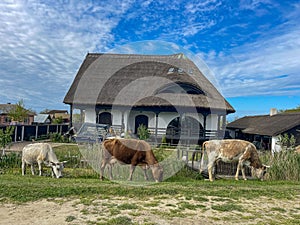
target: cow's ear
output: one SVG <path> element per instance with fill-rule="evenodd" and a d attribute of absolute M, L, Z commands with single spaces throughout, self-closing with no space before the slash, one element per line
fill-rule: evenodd
<path fill-rule="evenodd" d="M 67 163 L 69 161 L 62 161 L 64 162 L 60 162 L 63 164 Z"/>

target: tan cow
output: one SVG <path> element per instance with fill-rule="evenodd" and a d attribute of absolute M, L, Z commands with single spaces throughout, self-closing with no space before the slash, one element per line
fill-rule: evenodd
<path fill-rule="evenodd" d="M 242 169 L 242 175 L 244 180 L 246 180 L 244 166 L 250 166 L 257 177 L 262 180 L 268 166 L 263 165 L 260 160 L 255 146 L 251 143 L 247 141 L 234 139 L 229 139 L 227 140 L 217 140 L 205 141 L 202 146 L 203 153 L 201 162 L 200 173 L 202 172 L 204 160 L 204 155 L 206 150 L 208 158 L 208 162 L 207 169 L 208 167 L 209 180 L 213 182 L 212 170 L 215 165 L 216 161 L 222 161 L 226 163 L 234 162 L 238 162 L 236 174 L 234 179 L 238 180 L 239 170 Z"/>
<path fill-rule="evenodd" d="M 42 173 L 42 163 L 43 163 L 52 168 L 52 177 L 54 177 L 58 178 L 62 177 L 62 171 L 64 168 L 64 163 L 66 163 L 66 161 L 62 162 L 59 162 L 50 144 L 48 143 L 35 143 L 33 144 L 29 144 L 24 147 L 22 151 L 22 175 L 25 175 L 26 169 L 26 164 L 32 165 L 31 166 L 31 171 L 33 176 L 34 174 L 34 164 L 38 164 L 39 170 L 39 174 L 41 177 Z"/>
<path fill-rule="evenodd" d="M 103 156 L 100 171 L 100 178 L 102 181 L 105 167 L 107 164 L 110 165 L 110 179 L 113 179 L 112 175 L 112 171 L 111 164 L 118 162 L 121 164 L 130 164 L 130 174 L 128 180 L 132 180 L 132 176 L 135 168 L 137 165 L 142 166 L 144 173 L 145 179 L 148 180 L 146 172 L 146 168 L 150 167 L 152 171 L 153 177 L 156 182 L 162 181 L 163 175 L 163 168 L 158 162 L 153 153 L 150 145 L 146 142 L 142 140 L 130 139 L 109 139 L 104 141 L 102 145 L 103 147 Z"/>

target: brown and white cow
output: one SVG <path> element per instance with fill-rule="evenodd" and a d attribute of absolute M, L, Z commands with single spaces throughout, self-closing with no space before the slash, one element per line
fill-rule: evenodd
<path fill-rule="evenodd" d="M 112 163 L 118 162 L 121 164 L 130 164 L 130 174 L 128 180 L 132 180 L 132 176 L 136 166 L 138 165 L 142 167 L 144 172 L 145 179 L 148 180 L 146 172 L 146 168 L 151 167 L 153 177 L 156 182 L 162 181 L 163 175 L 163 168 L 158 162 L 153 153 L 150 145 L 146 142 L 142 140 L 130 139 L 109 139 L 104 141 L 102 145 L 103 147 L 103 156 L 100 171 L 100 178 L 102 181 L 105 167 L 107 164 L 110 165 L 110 179 L 113 179 L 112 174 Z"/>
<path fill-rule="evenodd" d="M 242 175 L 244 180 L 247 180 L 245 174 L 244 166 L 251 166 L 252 170 L 257 177 L 262 180 L 268 166 L 263 165 L 260 160 L 255 146 L 251 143 L 247 141 L 234 139 L 229 139 L 227 140 L 217 140 L 205 141 L 202 146 L 203 153 L 201 162 L 200 173 L 202 172 L 204 160 L 204 155 L 206 150 L 208 158 L 208 162 L 207 169 L 208 167 L 209 180 L 213 182 L 212 170 L 215 165 L 216 161 L 222 161 L 226 163 L 234 162 L 238 162 L 236 174 L 234 179 L 238 180 L 239 170 L 242 169 Z"/>
<path fill-rule="evenodd" d="M 33 176 L 34 174 L 34 164 L 37 163 L 39 168 L 39 174 L 41 177 L 42 173 L 42 163 L 43 163 L 52 168 L 52 177 L 54 177 L 58 178 L 62 177 L 62 171 L 64 168 L 64 164 L 67 161 L 61 162 L 58 161 L 57 157 L 52 149 L 51 145 L 48 143 L 35 143 L 33 144 L 29 144 L 24 147 L 22 151 L 22 175 L 25 175 L 26 169 L 26 164 L 32 165 L 31 166 L 31 171 Z"/>

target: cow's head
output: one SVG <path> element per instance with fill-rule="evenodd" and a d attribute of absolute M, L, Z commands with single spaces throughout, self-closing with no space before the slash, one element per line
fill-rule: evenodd
<path fill-rule="evenodd" d="M 156 163 L 158 164 L 151 165 L 150 167 L 152 171 L 153 177 L 156 182 L 161 182 L 163 179 L 163 168 L 160 164 Z"/>
<path fill-rule="evenodd" d="M 68 161 L 62 161 L 64 162 L 59 162 L 53 163 L 55 162 L 50 162 L 50 165 L 52 169 L 52 176 L 57 178 L 61 178 L 62 176 L 62 172 L 64 168 L 64 164 Z"/>
<path fill-rule="evenodd" d="M 268 168 L 270 168 L 270 166 L 262 165 L 261 167 L 257 168 L 252 168 L 252 176 L 255 176 L 259 179 L 263 181 L 263 180 Z"/>

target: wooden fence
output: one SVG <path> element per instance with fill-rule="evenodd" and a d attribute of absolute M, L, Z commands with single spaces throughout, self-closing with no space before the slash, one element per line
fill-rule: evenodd
<path fill-rule="evenodd" d="M 66 124 L 59 124 L 55 125 L 49 124 L 51 125 L 10 125 L 14 127 L 14 133 L 12 136 L 12 140 L 13 142 L 22 141 L 30 141 L 34 140 L 45 139 L 49 137 L 50 133 L 58 133 L 63 134 L 67 132 L 68 130 L 68 125 Z M 0 128 L 1 129 L 6 129 L 6 127 L 5 126 Z"/>

